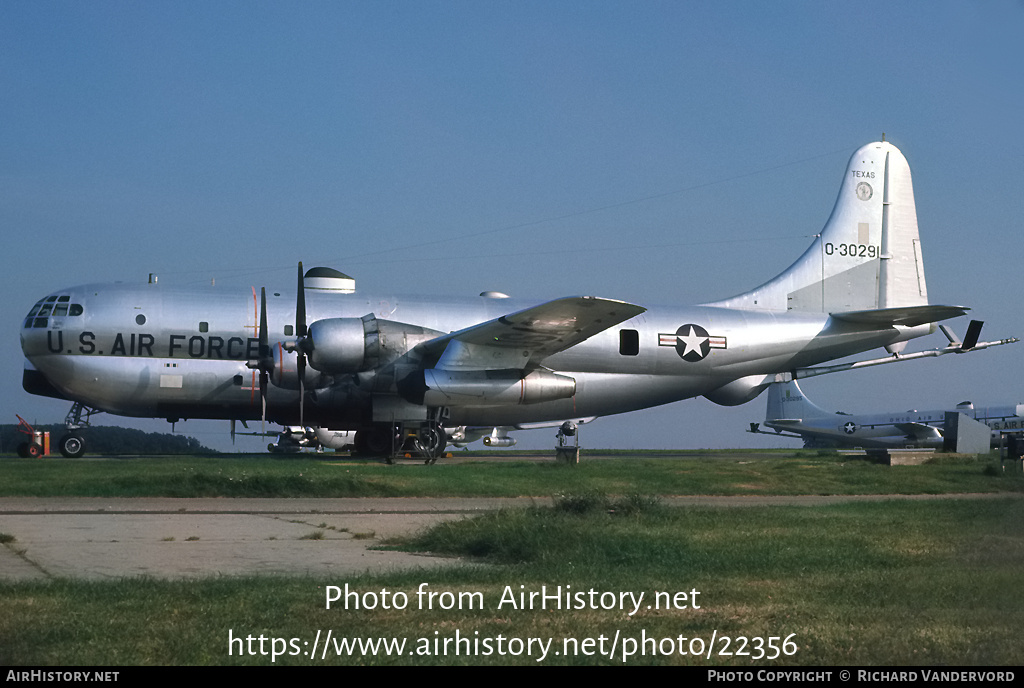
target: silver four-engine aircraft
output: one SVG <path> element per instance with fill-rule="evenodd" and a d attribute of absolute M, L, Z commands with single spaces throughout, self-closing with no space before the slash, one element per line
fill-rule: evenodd
<path fill-rule="evenodd" d="M 297 293 L 216 288 L 184 289 L 155 284 L 97 284 L 61 289 L 39 300 L 28 313 L 21 328 L 21 346 L 27 359 L 23 388 L 32 393 L 74 401 L 68 427 L 95 411 L 138 417 L 271 420 L 279 424 L 354 432 L 355 445 L 363 452 L 385 454 L 410 445 L 431 460 L 449 444 L 489 437 L 500 447 L 511 429 L 551 425 L 643 409 L 701 395 L 720 405 L 737 405 L 752 400 L 772 382 L 774 375 L 881 347 L 898 354 L 908 340 L 933 332 L 936 322 L 965 314 L 965 307 L 929 304 L 909 165 L 897 147 L 883 141 L 861 147 L 850 158 L 833 211 L 822 232 L 795 263 L 769 282 L 732 298 L 690 307 L 647 307 L 605 298 L 574 296 L 541 303 L 520 303 L 488 293 L 473 298 L 429 299 L 416 296 L 367 295 L 354 290 L 352 279 L 331 269 L 298 270 Z M 65 455 L 80 455 L 85 441 L 73 431 L 58 443 Z"/>
<path fill-rule="evenodd" d="M 865 414 L 831 413 L 817 406 L 808 399 L 795 380 L 775 382 L 769 387 L 766 415 L 764 425 L 775 430 L 774 434 L 803 439 L 805 447 L 859 447 L 868 449 L 903 448 L 943 448 L 945 441 L 946 412 L 950 411 L 961 413 L 988 426 L 991 430 L 990 445 L 998 446 L 1001 432 L 1020 432 L 1024 427 L 1024 404 L 984 407 L 977 407 L 970 401 L 962 402 L 952 409 L 927 411 L 910 410 L 906 411 Z M 766 432 L 759 429 L 752 423 L 751 432 Z"/>

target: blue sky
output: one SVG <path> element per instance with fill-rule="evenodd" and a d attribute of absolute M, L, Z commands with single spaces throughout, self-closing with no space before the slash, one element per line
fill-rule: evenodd
<path fill-rule="evenodd" d="M 19 322 L 38 297 L 64 286 L 104 280 L 143 281 L 152 271 L 166 284 L 291 287 L 296 261 L 333 266 L 355 277 L 360 291 L 468 295 L 492 288 L 532 300 L 588 293 L 647 305 L 697 303 L 737 294 L 775 275 L 801 253 L 829 216 L 849 154 L 884 133 L 911 162 L 931 301 L 969 305 L 991 339 L 1024 334 L 1020 240 L 1024 201 L 1024 88 L 1024 6 L 1019 2 L 776 2 L 27 2 L 8 0 L 0 6 L 0 222 L 5 240 L 3 322 L 7 323 L 9 355 L 0 362 L 2 420 L 60 421 L 69 405 L 22 392 Z M 1024 344 L 984 352 L 811 379 L 803 388 L 821 407 L 856 411 L 944 407 L 965 399 L 995 404 L 1024 402 L 1020 383 Z M 730 410 L 699 399 L 597 422 L 582 437 L 589 446 L 662 447 L 796 446 L 741 432 L 764 415 L 764 399 Z M 188 421 L 177 428 L 213 446 L 227 446 L 227 423 Z M 519 438 L 545 446 L 553 440 L 542 430 Z M 944 344 L 939 333 L 911 348 Z M 163 420 L 140 426 L 167 432 Z"/>

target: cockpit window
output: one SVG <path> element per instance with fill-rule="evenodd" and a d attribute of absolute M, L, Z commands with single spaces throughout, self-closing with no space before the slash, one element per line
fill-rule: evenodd
<path fill-rule="evenodd" d="M 71 303 L 71 295 L 52 295 L 42 299 L 35 304 L 29 312 L 23 324 L 23 328 L 38 328 L 43 329 L 49 326 L 49 317 L 63 317 L 67 316 L 74 317 L 83 315 L 85 309 L 79 304 Z"/>

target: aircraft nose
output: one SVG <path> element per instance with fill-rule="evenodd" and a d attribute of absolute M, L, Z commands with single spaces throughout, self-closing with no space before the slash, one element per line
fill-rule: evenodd
<path fill-rule="evenodd" d="M 41 357 L 65 352 L 63 342 L 65 331 L 81 325 L 85 309 L 79 296 L 70 291 L 49 294 L 35 303 L 23 320 L 20 339 L 23 354 L 31 361 L 37 361 Z"/>

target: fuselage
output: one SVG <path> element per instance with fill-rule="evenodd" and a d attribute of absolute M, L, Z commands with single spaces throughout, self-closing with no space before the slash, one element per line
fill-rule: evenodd
<path fill-rule="evenodd" d="M 895 146 L 883 141 L 863 145 L 850 157 L 832 213 L 808 249 L 789 267 L 761 286 L 722 301 L 691 307 L 646 307 L 603 298 L 570 297 L 537 303 L 485 297 L 436 299 L 417 296 L 375 296 L 356 291 L 351 278 L 328 268 L 299 269 L 294 292 L 267 292 L 265 309 L 261 289 L 180 289 L 157 285 L 89 285 L 56 292 L 38 302 L 22 324 L 22 346 L 27 359 L 25 389 L 117 414 L 146 417 L 255 419 L 263 416 L 284 425 L 315 425 L 340 430 L 369 430 L 375 445 L 392 446 L 392 429 L 415 430 L 421 446 L 440 447 L 440 427 L 503 427 L 619 414 L 701 395 L 724 406 L 751 401 L 772 382 L 773 375 L 882 347 L 897 353 L 905 341 L 931 332 L 936 321 L 964 314 L 963 307 L 929 305 L 909 165 Z"/>
<path fill-rule="evenodd" d="M 263 414 L 257 372 L 247 364 L 259 356 L 259 306 L 256 289 L 213 287 L 186 289 L 154 284 L 97 284 L 64 289 L 41 299 L 22 322 L 21 345 L 28 362 L 24 387 L 32 392 L 62 397 L 113 414 L 139 417 L 257 419 Z M 651 309 L 543 360 L 543 368 L 575 379 L 575 394 L 567 398 L 507 405 L 463 405 L 446 410 L 446 425 L 506 425 L 623 413 L 701 395 L 723 404 L 744 403 L 763 389 L 762 376 L 886 346 L 927 333 L 930 326 L 865 328 L 830 319 L 828 314 L 700 307 Z M 311 323 L 320 319 L 372 317 L 399 325 L 388 330 L 391 349 L 411 355 L 418 344 L 537 304 L 502 298 L 433 299 L 414 296 L 376 296 L 305 289 L 306 319 Z M 370 370 L 318 377 L 314 386 L 306 386 L 305 422 L 339 429 L 360 427 L 373 417 L 366 405 L 401 393 L 378 378 L 369 396 L 358 391 Z M 270 344 L 295 340 L 295 292 L 267 291 L 267 333 Z M 299 389 L 271 384 L 267 391 L 267 419 L 284 424 L 297 423 Z"/>

